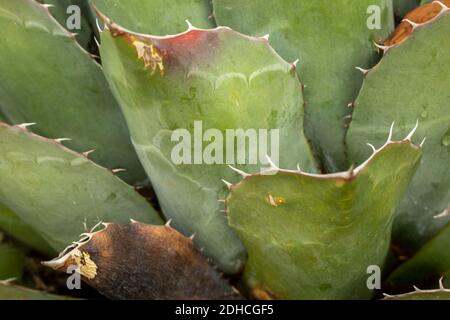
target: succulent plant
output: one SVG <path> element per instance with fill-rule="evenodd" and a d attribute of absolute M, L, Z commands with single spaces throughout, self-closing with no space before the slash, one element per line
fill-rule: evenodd
<path fill-rule="evenodd" d="M 89 298 L 92 292 L 67 295 L 64 285 L 78 287 L 78 277 L 109 299 L 379 299 L 437 299 L 450 299 L 450 254 L 450 129 L 448 84 L 450 80 L 450 0 L 432 1 L 404 0 L 333 0 L 244 0 L 66 0 L 62 1 L 2 0 L 0 7 L 0 26 L 6 33 L 0 40 L 0 299 L 58 299 Z M 80 30 L 70 28 L 73 19 L 78 19 Z"/>

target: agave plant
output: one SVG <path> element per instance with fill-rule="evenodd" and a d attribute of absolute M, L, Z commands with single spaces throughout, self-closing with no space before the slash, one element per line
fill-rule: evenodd
<path fill-rule="evenodd" d="M 0 167 L 0 299 L 67 299 L 88 296 L 63 288 L 75 274 L 106 298 L 116 299 L 364 299 L 406 299 L 450 299 L 450 209 L 450 85 L 450 1 L 386 0 L 151 0 L 67 0 L 44 3 L 33 0 L 1 0 L 0 13 Z M 69 19 L 78 19 L 79 29 L 69 29 Z"/>

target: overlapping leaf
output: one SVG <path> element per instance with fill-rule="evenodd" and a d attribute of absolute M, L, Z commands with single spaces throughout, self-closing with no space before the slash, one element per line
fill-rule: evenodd
<path fill-rule="evenodd" d="M 59 251 L 84 231 L 83 224 L 92 227 L 99 221 L 126 222 L 131 218 L 157 224 L 163 222 L 159 216 L 146 201 L 131 187 L 113 175 L 113 173 L 93 163 L 84 155 L 70 151 L 56 141 L 46 139 L 30 133 L 21 127 L 0 124 L 0 193 L 0 202 L 9 208 L 27 225 L 40 235 L 54 250 Z"/>
<path fill-rule="evenodd" d="M 109 168 L 124 168 L 128 171 L 120 175 L 130 182 L 144 180 L 145 175 L 130 142 L 128 130 L 119 107 L 109 90 L 100 67 L 73 39 L 73 35 L 61 27 L 50 15 L 47 8 L 33 0 L 3 0 L 0 4 L 0 27 L 4 35 L 0 39 L 0 92 L 1 110 L 10 124 L 32 122 L 37 123 L 35 130 L 43 135 L 54 138 L 70 138 L 66 145 L 80 152 L 96 149 L 92 159 Z"/>
<path fill-rule="evenodd" d="M 249 255 L 243 277 L 245 283 L 251 290 L 250 295 L 258 298 L 265 297 L 287 299 L 358 299 L 369 298 L 373 293 L 367 287 L 368 271 L 382 266 L 388 250 L 394 211 L 402 197 L 420 161 L 421 150 L 407 141 L 388 143 L 374 154 L 369 160 L 353 171 L 330 175 L 312 175 L 301 172 L 274 169 L 264 174 L 247 176 L 239 183 L 231 187 L 231 193 L 227 200 L 229 222 L 243 240 Z"/>

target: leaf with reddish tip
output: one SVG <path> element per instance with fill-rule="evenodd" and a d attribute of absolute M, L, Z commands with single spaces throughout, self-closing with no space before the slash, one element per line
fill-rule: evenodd
<path fill-rule="evenodd" d="M 242 268 L 245 258 L 244 248 L 234 232 L 227 225 L 220 200 L 225 198 L 227 190 L 222 180 L 235 181 L 239 174 L 231 171 L 226 164 L 235 165 L 242 171 L 251 172 L 259 171 L 261 162 L 268 166 L 266 154 L 274 155 L 272 150 L 278 146 L 279 163 L 285 167 L 294 168 L 299 164 L 307 170 L 315 170 L 314 161 L 303 133 L 303 101 L 299 81 L 292 65 L 281 59 L 264 39 L 248 37 L 226 28 L 210 30 L 191 29 L 179 35 L 163 37 L 138 34 L 125 30 L 102 16 L 109 28 L 101 34 L 101 54 L 105 73 L 112 89 L 121 105 L 130 128 L 134 145 L 151 180 L 165 215 L 168 219 L 172 218 L 175 227 L 187 236 L 196 233 L 196 243 L 205 249 L 205 254 L 214 260 L 224 272 L 237 272 Z M 239 144 L 234 136 L 226 138 L 228 130 L 246 130 L 253 129 L 259 142 Z M 203 154 L 212 147 L 203 134 L 214 129 L 215 136 L 209 138 L 219 145 L 214 152 L 217 158 L 204 159 Z M 186 148 L 187 159 L 177 162 L 172 159 L 178 145 L 193 139 Z M 277 129 L 279 134 L 279 143 L 272 137 Z M 238 162 L 236 158 L 237 153 L 245 156 Z M 258 137 L 259 129 L 268 135 Z M 250 163 L 250 154 L 255 155 L 254 163 Z M 183 141 L 176 135 L 183 131 Z"/>
<path fill-rule="evenodd" d="M 20 127 L 7 125 L 0 123 L 0 202 L 12 210 L 23 222 L 37 233 L 56 251 L 60 251 L 71 241 L 84 231 L 83 222 L 88 226 L 93 226 L 100 220 L 105 220 L 117 222 L 126 222 L 131 218 L 150 223 L 163 223 L 156 211 L 131 187 L 115 176 L 110 171 L 95 164 L 83 155 L 74 152 L 54 141 L 35 135 Z"/>
<path fill-rule="evenodd" d="M 158 35 L 176 34 L 185 31 L 187 27 L 187 21 L 195 26 L 199 28 L 210 28 L 214 27 L 214 21 L 211 16 L 212 10 L 210 0 L 153 0 L 149 1 L 135 0 L 92 0 L 92 4 L 100 11 L 110 18 L 114 22 L 126 28 L 137 32 Z"/>
<path fill-rule="evenodd" d="M 232 187 L 227 202 L 229 223 L 239 235 L 248 251 L 248 261 L 244 270 L 243 281 L 254 297 L 266 296 L 282 299 L 368 299 L 374 294 L 367 287 L 369 265 L 382 266 L 388 252 L 393 215 L 420 161 L 422 151 L 408 141 L 388 143 L 374 154 L 362 165 L 347 172 L 325 175 L 314 175 L 294 171 L 280 170 L 274 175 L 261 174 L 249 176 Z"/>
<path fill-rule="evenodd" d="M 137 300 L 160 299 L 164 300 L 185 299 L 236 299 L 241 298 L 222 277 L 205 259 L 195 248 L 192 241 L 169 226 L 154 226 L 135 222 L 127 225 L 107 224 L 103 230 L 88 234 L 75 245 L 68 248 L 57 258 L 43 264 L 58 270 L 66 271 L 69 266 L 77 265 L 84 280 L 102 294 L 111 299 L 132 299 Z"/>
<path fill-rule="evenodd" d="M 218 25 L 228 26 L 240 32 L 255 36 L 263 36 L 268 34 L 270 43 L 285 60 L 292 61 L 299 59 L 297 68 L 301 81 L 305 84 L 304 93 L 306 103 L 305 114 L 305 130 L 308 139 L 312 142 L 316 155 L 322 162 L 328 173 L 347 169 L 344 144 L 346 128 L 352 109 L 346 106 L 354 100 L 361 85 L 363 76 L 355 67 L 370 68 L 378 59 L 373 41 L 382 41 L 394 27 L 392 4 L 390 0 L 247 0 L 213 0 L 214 15 Z M 374 17 L 379 18 L 377 27 L 372 25 Z"/>
<path fill-rule="evenodd" d="M 146 176 L 131 144 L 128 129 L 120 109 L 109 89 L 99 65 L 78 44 L 70 33 L 59 25 L 50 15 L 46 8 L 34 0 L 1 0 L 0 5 L 0 28 L 5 36 L 0 37 L 0 109 L 10 124 L 36 122 L 35 131 L 51 138 L 72 138 L 65 144 L 79 152 L 96 149 L 91 159 L 109 168 L 123 167 L 128 169 L 121 176 L 131 183 L 144 180 Z"/>

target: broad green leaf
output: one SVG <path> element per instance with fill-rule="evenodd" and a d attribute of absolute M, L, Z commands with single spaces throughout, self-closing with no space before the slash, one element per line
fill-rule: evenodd
<path fill-rule="evenodd" d="M 300 60 L 297 66 L 301 81 L 305 84 L 304 92 L 306 104 L 305 112 L 305 126 L 307 137 L 313 144 L 314 150 L 328 171 L 344 170 L 348 168 L 345 160 L 344 145 L 345 126 L 349 123 L 348 117 L 352 110 L 348 106 L 356 97 L 364 76 L 354 67 L 369 68 L 377 62 L 377 53 L 373 43 L 386 37 L 393 28 L 392 2 L 388 0 L 313 0 L 213 0 L 215 18 L 218 25 L 228 26 L 238 31 L 255 36 L 270 35 L 270 44 L 288 61 Z"/>
<path fill-rule="evenodd" d="M 297 171 L 275 170 L 262 174 L 248 176 L 232 187 L 227 202 L 229 223 L 239 235 L 248 251 L 248 259 L 243 276 L 243 281 L 250 290 L 250 294 L 256 298 L 267 297 L 282 299 L 369 299 L 374 293 L 368 289 L 369 277 L 383 265 L 389 248 L 392 222 L 395 209 L 404 194 L 421 158 L 421 150 L 407 141 L 388 143 L 363 164 L 352 171 L 328 175 L 312 175 Z"/>
<path fill-rule="evenodd" d="M 24 223 L 32 228 L 56 251 L 60 251 L 74 240 L 78 239 L 79 234 L 84 232 L 83 224 L 92 227 L 99 221 L 108 222 L 128 222 L 130 218 L 140 221 L 157 224 L 162 222 L 155 210 L 132 188 L 115 176 L 108 170 L 98 166 L 89 160 L 86 156 L 70 151 L 57 142 L 32 134 L 20 127 L 11 127 L 0 123 L 0 193 L 0 202 L 12 210 Z"/>
<path fill-rule="evenodd" d="M 259 170 L 261 162 L 268 166 L 266 154 L 274 156 L 273 148 L 278 150 L 280 164 L 291 169 L 299 165 L 308 170 L 315 170 L 309 147 L 303 134 L 303 98 L 294 66 L 281 59 L 264 39 L 247 37 L 226 28 L 207 30 L 190 29 L 184 33 L 175 36 L 157 37 L 133 33 L 107 21 L 108 27 L 101 35 L 101 54 L 105 73 L 112 89 L 121 105 L 129 125 L 134 145 L 154 187 L 165 216 L 173 220 L 174 226 L 188 236 L 195 232 L 197 245 L 226 272 L 237 272 L 242 266 L 245 255 L 241 242 L 227 224 L 221 201 L 225 198 L 227 191 L 221 180 L 235 181 L 238 175 L 231 172 L 227 165 L 239 162 L 238 168 L 252 172 Z M 256 138 L 252 140 L 241 133 L 240 144 L 230 130 L 251 130 Z M 273 137 L 277 129 L 279 134 L 279 145 Z M 240 154 L 244 159 L 237 159 Z"/>
<path fill-rule="evenodd" d="M 84 152 L 93 149 L 97 151 L 91 156 L 95 161 L 109 168 L 124 168 L 128 171 L 121 174 L 129 183 L 145 179 L 145 174 L 130 142 L 129 133 L 121 111 L 109 89 L 99 65 L 71 38 L 71 34 L 61 27 L 50 15 L 47 9 L 34 0 L 1 0 L 0 5 L 0 28 L 5 36 L 0 37 L 0 107 L 7 121 L 12 124 L 28 123 L 32 122 L 37 123 L 35 130 L 45 136 L 55 138 L 70 138 L 66 145 L 77 151 Z"/>
<path fill-rule="evenodd" d="M 450 13 L 448 11 L 428 24 L 418 28 L 402 43 L 388 49 L 378 66 L 369 72 L 356 102 L 352 120 L 347 137 L 348 153 L 352 161 L 358 163 L 364 160 L 370 151 L 365 144 L 370 143 L 378 147 L 382 142 L 385 130 L 395 120 L 398 135 L 404 135 L 418 120 L 417 143 L 425 137 L 423 161 L 398 211 L 398 217 L 394 226 L 394 241 L 406 249 L 417 249 L 431 237 L 450 220 L 449 218 L 437 219 L 432 218 L 450 207 L 450 98 L 448 85 L 450 81 L 450 42 L 446 40 L 450 35 Z"/>

